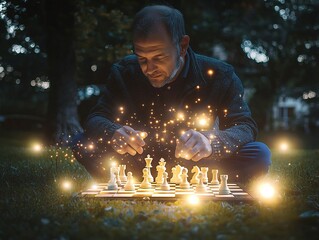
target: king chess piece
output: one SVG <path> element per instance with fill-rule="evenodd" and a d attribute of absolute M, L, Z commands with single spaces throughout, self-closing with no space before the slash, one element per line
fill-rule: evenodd
<path fill-rule="evenodd" d="M 224 195 L 230 194 L 230 190 L 227 184 L 228 176 L 229 175 L 220 175 L 221 182 L 220 185 L 219 190 L 219 194 Z"/>
<path fill-rule="evenodd" d="M 153 182 L 154 180 L 154 179 L 151 173 L 151 167 L 152 167 L 151 165 L 153 158 L 151 158 L 149 154 L 148 154 L 146 158 L 144 159 L 146 163 L 146 167 L 148 170 L 149 178 L 149 182 Z"/>

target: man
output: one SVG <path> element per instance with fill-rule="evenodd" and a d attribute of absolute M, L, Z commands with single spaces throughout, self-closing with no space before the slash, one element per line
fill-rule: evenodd
<path fill-rule="evenodd" d="M 143 8 L 135 17 L 133 24 L 133 35 L 134 55 L 130 55 L 113 65 L 104 93 L 89 115 L 85 128 L 86 132 L 75 140 L 73 146 L 73 152 L 78 161 L 83 164 L 92 175 L 97 177 L 105 175 L 103 169 L 108 169 L 112 158 L 117 159 L 119 164 L 126 164 L 128 168 L 138 179 L 145 164 L 143 160 L 149 153 L 154 159 L 153 166 L 162 156 L 167 162 L 167 172 L 171 174 L 170 169 L 178 163 L 190 169 L 193 165 L 206 166 L 219 169 L 220 173 L 229 174 L 231 181 L 244 181 L 267 173 L 271 162 L 269 148 L 262 143 L 254 142 L 257 134 L 257 128 L 249 109 L 243 98 L 243 85 L 231 66 L 218 60 L 194 53 L 189 46 L 190 38 L 185 32 L 183 16 L 179 11 L 167 6 L 156 5 Z"/>

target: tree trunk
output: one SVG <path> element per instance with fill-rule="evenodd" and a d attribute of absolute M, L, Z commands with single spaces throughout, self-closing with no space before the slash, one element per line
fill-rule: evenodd
<path fill-rule="evenodd" d="M 59 0 L 47 0 L 46 3 L 47 29 L 47 42 L 48 64 L 49 73 L 48 74 L 51 86 L 50 89 L 47 119 L 47 137 L 51 140 L 66 142 L 69 138 L 78 132 L 82 131 L 77 112 L 77 87 L 75 79 L 75 63 L 74 36 L 74 22 L 75 2 L 72 0 L 63 1 Z"/>

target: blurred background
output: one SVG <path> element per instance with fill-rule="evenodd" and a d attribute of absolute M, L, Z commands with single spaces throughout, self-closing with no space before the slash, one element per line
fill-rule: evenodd
<path fill-rule="evenodd" d="M 311 0 L 228 0 L 166 1 L 66 0 L 0 0 L 0 135 L 12 136 L 19 132 L 28 132 L 40 134 L 48 141 L 67 138 L 80 130 L 87 114 L 99 95 L 113 62 L 132 52 L 132 46 L 130 36 L 130 24 L 135 13 L 145 5 L 155 3 L 165 3 L 178 8 L 184 15 L 187 33 L 191 38 L 191 46 L 196 52 L 223 60 L 233 65 L 245 88 L 245 97 L 259 126 L 260 132 L 258 138 L 273 147 L 282 139 L 287 139 L 294 148 L 319 148 L 319 22 L 319 1 Z"/>

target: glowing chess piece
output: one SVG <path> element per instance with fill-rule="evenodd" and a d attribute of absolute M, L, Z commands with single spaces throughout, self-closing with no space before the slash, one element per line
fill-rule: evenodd
<path fill-rule="evenodd" d="M 151 158 L 149 154 L 148 154 L 146 158 L 145 157 L 146 167 L 148 170 L 149 178 L 149 182 L 153 182 L 154 180 L 153 176 L 151 174 L 151 166 L 152 168 L 151 163 L 153 159 L 154 158 Z"/>
<path fill-rule="evenodd" d="M 152 187 L 150 182 L 149 181 L 149 175 L 148 170 L 149 169 L 145 168 L 143 170 L 143 180 L 141 184 L 140 183 L 140 188 L 145 189 L 151 189 Z"/>
<path fill-rule="evenodd" d="M 228 176 L 229 175 L 220 175 L 221 183 L 219 189 L 219 194 L 224 195 L 230 194 L 230 190 L 227 184 Z"/>
<path fill-rule="evenodd" d="M 216 185 L 220 184 L 219 183 L 218 178 L 218 170 L 216 169 L 212 169 L 212 179 L 211 184 Z"/>

